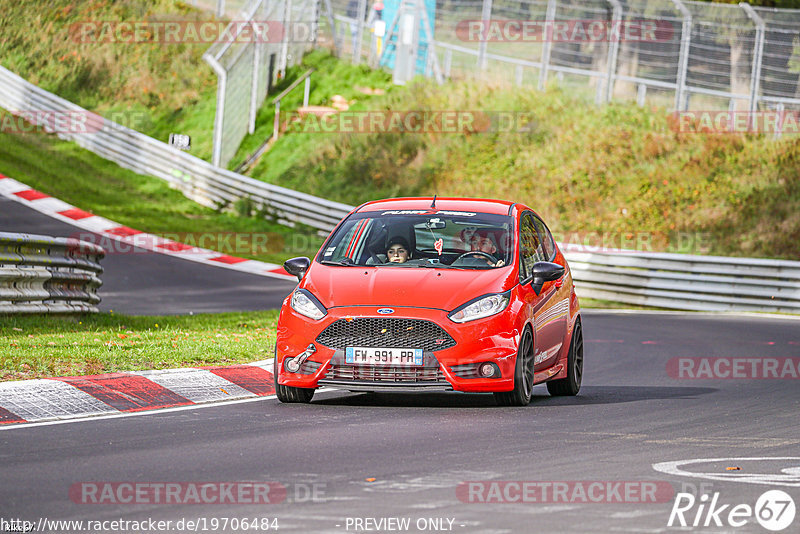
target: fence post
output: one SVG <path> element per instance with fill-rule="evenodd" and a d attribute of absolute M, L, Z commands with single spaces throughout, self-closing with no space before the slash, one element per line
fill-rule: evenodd
<path fill-rule="evenodd" d="M 367 4 L 367 0 L 359 0 L 357 10 L 357 30 L 353 45 L 353 56 L 352 60 L 355 65 L 361 62 L 361 53 L 365 23 L 365 19 Z"/>
<path fill-rule="evenodd" d="M 778 116 L 777 129 L 774 136 L 775 139 L 779 139 L 782 135 L 782 131 L 784 118 L 784 113 L 785 107 L 783 102 L 778 102 L 776 109 Z"/>
<path fill-rule="evenodd" d="M 551 53 L 553 29 L 553 24 L 556 8 L 556 0 L 548 0 L 546 12 L 545 25 L 543 34 L 544 40 L 542 51 L 541 67 L 538 84 L 538 90 L 544 90 L 547 82 L 549 62 Z"/>
<path fill-rule="evenodd" d="M 749 107 L 750 116 L 748 123 L 754 120 L 753 113 L 756 111 L 758 103 L 758 95 L 760 88 L 760 84 L 761 66 L 765 35 L 765 22 L 753 9 L 750 5 L 745 2 L 740 2 L 739 6 L 744 10 L 756 26 L 756 36 L 753 54 L 751 76 Z"/>
<path fill-rule="evenodd" d="M 691 41 L 692 19 L 692 14 L 686 7 L 681 0 L 672 0 L 672 1 L 683 17 L 682 24 L 681 43 L 680 48 L 678 69 L 676 82 L 675 107 L 676 111 L 685 111 L 686 101 L 684 97 L 686 90 L 686 79 L 688 68 L 688 58 Z"/>
<path fill-rule="evenodd" d="M 225 113 L 225 99 L 227 80 L 227 72 L 211 54 L 205 53 L 202 58 L 208 63 L 218 76 L 218 82 L 216 102 L 216 106 L 213 135 L 212 164 L 217 167 L 220 166 L 222 145 L 223 128 Z"/>
<path fill-rule="evenodd" d="M 452 59 L 453 55 L 452 49 L 445 49 L 444 64 L 443 68 L 445 77 L 449 79 L 451 74 Z"/>
<path fill-rule="evenodd" d="M 223 17 L 225 14 L 225 0 L 217 0 L 217 4 L 216 15 L 218 17 Z"/>
<path fill-rule="evenodd" d="M 288 30 L 284 35 L 282 40 L 278 65 L 279 78 L 284 78 L 286 70 L 288 66 L 288 54 L 289 40 L 290 38 Z M 283 27 L 290 28 L 291 20 L 292 0 L 284 0 L 283 4 L 284 8 Z"/>
<path fill-rule="evenodd" d="M 606 79 L 605 101 L 609 102 L 611 98 L 613 90 L 614 80 L 613 80 L 616 68 L 622 20 L 622 7 L 619 0 L 608 0 L 613 9 L 612 18 L 612 38 L 609 44 L 608 63 Z"/>
<path fill-rule="evenodd" d="M 481 20 L 482 24 L 482 35 L 479 43 L 478 58 L 478 68 L 481 70 L 485 69 L 487 65 L 486 56 L 487 46 L 488 26 L 491 19 L 491 15 L 493 3 L 493 0 L 483 0 Z"/>

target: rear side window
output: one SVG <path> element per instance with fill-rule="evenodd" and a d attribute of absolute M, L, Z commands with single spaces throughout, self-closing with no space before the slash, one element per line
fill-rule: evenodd
<path fill-rule="evenodd" d="M 551 233 L 542 220 L 535 216 L 533 218 L 534 224 L 539 234 L 544 250 L 546 257 L 546 261 L 553 261 L 555 254 L 555 244 Z"/>

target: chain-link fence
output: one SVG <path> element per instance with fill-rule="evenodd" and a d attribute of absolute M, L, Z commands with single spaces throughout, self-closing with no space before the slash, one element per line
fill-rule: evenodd
<path fill-rule="evenodd" d="M 555 78 L 599 102 L 615 99 L 628 99 L 678 110 L 800 110 L 800 10 L 755 8 L 745 4 L 722 4 L 676 0 L 436 0 L 433 21 L 434 40 L 429 46 L 447 78 L 481 77 L 542 88 Z M 377 64 L 397 47 L 398 24 L 383 17 L 384 29 L 375 24 L 381 12 L 399 13 L 419 0 L 332 0 L 335 25 L 333 29 L 341 44 L 340 53 L 356 61 Z M 416 73 L 431 76 L 431 68 L 420 68 Z"/>
<path fill-rule="evenodd" d="M 243 138 L 254 132 L 257 111 L 264 101 L 274 78 L 284 74 L 287 67 L 298 63 L 305 51 L 316 41 L 316 30 L 319 17 L 319 0 L 251 0 L 233 20 L 226 31 L 228 37 L 212 45 L 203 57 L 218 75 L 218 85 L 212 161 L 214 165 L 225 167 L 234 156 Z M 230 8 L 233 2 L 228 2 Z"/>

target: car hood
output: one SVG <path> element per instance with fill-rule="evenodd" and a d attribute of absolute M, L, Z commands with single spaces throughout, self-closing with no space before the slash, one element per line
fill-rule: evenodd
<path fill-rule="evenodd" d="M 514 286 L 516 279 L 513 267 L 485 270 L 440 269 L 419 267 L 348 267 L 330 266 L 314 263 L 300 286 L 312 292 L 326 308 L 348 306 L 403 306 L 435 308 L 449 311 L 476 297 L 490 293 L 502 292 Z"/>

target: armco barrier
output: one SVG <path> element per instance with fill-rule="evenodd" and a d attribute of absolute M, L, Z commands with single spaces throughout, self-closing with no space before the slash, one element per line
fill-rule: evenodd
<path fill-rule="evenodd" d="M 203 205 L 214 208 L 234 202 L 238 199 L 248 197 L 259 207 L 269 209 L 284 221 L 299 222 L 320 230 L 329 231 L 351 208 L 346 205 L 256 180 L 219 167 L 136 131 L 91 113 L 77 105 L 35 86 L 5 68 L 0 67 L 0 107 L 14 113 L 35 112 L 31 119 L 42 121 L 37 126 L 51 130 L 43 113 L 75 114 L 81 118 L 86 117 L 86 132 L 70 131 L 55 132 L 62 138 L 72 140 L 81 146 L 128 169 L 165 180 L 189 198 Z"/>
<path fill-rule="evenodd" d="M 98 312 L 96 305 L 101 301 L 96 291 L 102 284 L 99 276 L 103 270 L 98 261 L 105 256 L 104 250 L 99 246 L 74 239 L 0 232 L 0 314 L 13 313 L 53 313 Z"/>
<path fill-rule="evenodd" d="M 642 253 L 630 251 L 586 252 L 584 248 L 561 245 L 569 264 L 579 297 L 599 299 L 630 304 L 685 310 L 706 311 L 754 311 L 800 313 L 800 262 L 779 260 L 701 256 L 661 253 Z"/>

